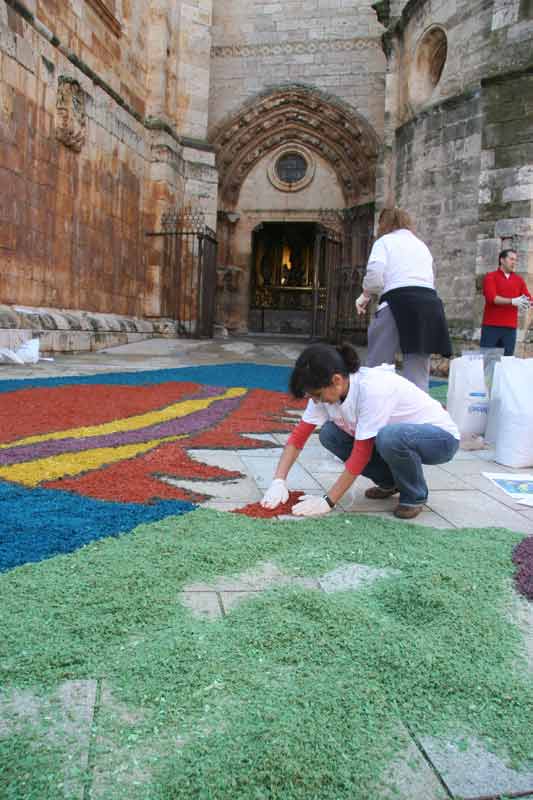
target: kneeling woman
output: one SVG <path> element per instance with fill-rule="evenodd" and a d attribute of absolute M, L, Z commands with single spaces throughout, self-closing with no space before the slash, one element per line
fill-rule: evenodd
<path fill-rule="evenodd" d="M 290 378 L 290 391 L 295 398 L 309 397 L 309 402 L 301 420 L 292 433 L 281 455 L 272 484 L 261 501 L 263 507 L 272 509 L 288 500 L 287 476 L 311 433 L 319 425 L 321 444 L 344 462 L 345 468 L 326 496 L 306 496 L 292 509 L 295 515 L 306 516 L 324 514 L 332 509 L 361 473 L 377 484 L 366 491 L 366 497 L 380 499 L 399 493 L 399 503 L 393 513 L 399 518 L 410 519 L 419 514 L 428 496 L 428 489 L 422 469 L 423 464 L 441 464 L 450 461 L 458 450 L 460 435 L 450 416 L 441 405 L 412 383 L 394 372 L 394 368 L 388 365 L 361 369 L 356 351 L 349 344 L 338 348 L 324 344 L 316 344 L 307 348 L 298 358 Z"/>

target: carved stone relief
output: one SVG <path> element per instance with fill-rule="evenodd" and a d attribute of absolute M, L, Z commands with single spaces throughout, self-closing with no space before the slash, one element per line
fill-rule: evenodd
<path fill-rule="evenodd" d="M 55 121 L 56 138 L 66 146 L 75 151 L 80 152 L 85 141 L 86 135 L 85 95 L 79 83 L 72 79 L 60 76 L 57 94 Z"/>
<path fill-rule="evenodd" d="M 289 86 L 256 98 L 254 106 L 245 106 L 239 115 L 230 119 L 213 132 L 211 140 L 216 149 L 221 182 L 221 197 L 224 202 L 235 203 L 241 185 L 249 172 L 260 159 L 289 142 L 306 146 L 324 158 L 333 166 L 345 191 L 347 204 L 353 205 L 362 189 L 370 190 L 374 180 L 379 142 L 368 122 L 323 93 L 298 86 Z"/>

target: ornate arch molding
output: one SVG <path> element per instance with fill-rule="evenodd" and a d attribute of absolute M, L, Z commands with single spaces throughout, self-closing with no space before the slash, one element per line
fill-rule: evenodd
<path fill-rule="evenodd" d="M 293 143 L 309 149 L 324 159 L 333 167 L 345 196 L 346 206 L 355 206 L 361 194 L 373 191 L 379 140 L 369 123 L 354 113 L 351 108 L 337 99 L 309 87 L 291 85 L 261 94 L 246 104 L 237 115 L 222 123 L 211 133 L 210 140 L 216 150 L 220 181 L 220 195 L 222 206 L 229 207 L 235 206 L 243 182 L 254 166 L 266 155 L 283 145 Z"/>

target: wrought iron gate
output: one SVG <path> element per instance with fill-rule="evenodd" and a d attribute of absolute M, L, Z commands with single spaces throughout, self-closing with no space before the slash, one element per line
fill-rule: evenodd
<path fill-rule="evenodd" d="M 362 284 L 372 240 L 374 216 L 374 204 L 368 204 L 351 209 L 346 209 L 344 213 L 343 257 L 338 259 L 332 274 L 328 318 L 330 322 L 328 329 L 328 338 L 337 343 L 343 340 L 349 340 L 362 345 L 367 342 L 368 314 L 358 316 L 355 307 L 355 302 L 362 289 Z"/>
<path fill-rule="evenodd" d="M 175 319 L 178 323 L 180 335 L 193 338 L 203 337 L 212 338 L 213 332 L 215 309 L 217 240 L 215 232 L 205 224 L 205 218 L 201 210 L 186 208 L 176 213 L 166 213 L 162 219 L 162 231 L 149 235 L 163 238 L 161 302 L 162 315 Z"/>
<path fill-rule="evenodd" d="M 342 240 L 340 235 L 332 229 L 319 225 L 316 232 L 314 255 L 315 260 L 313 290 L 312 338 L 330 338 L 332 328 L 335 324 L 336 307 L 335 288 L 335 279 L 342 254 Z"/>

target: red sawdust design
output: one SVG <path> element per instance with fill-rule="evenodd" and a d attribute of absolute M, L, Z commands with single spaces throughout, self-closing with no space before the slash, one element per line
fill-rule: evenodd
<path fill-rule="evenodd" d="M 44 484 L 45 488 L 59 489 L 69 491 L 103 500 L 144 503 L 159 499 L 178 499 L 196 502 L 206 499 L 205 495 L 172 486 L 159 480 L 157 475 L 164 475 L 178 479 L 197 480 L 229 479 L 242 477 L 241 473 L 203 464 L 191 459 L 185 449 L 178 442 L 161 445 L 149 453 L 129 460 L 113 464 L 98 470 L 73 478 L 68 478 Z"/>
<path fill-rule="evenodd" d="M 216 426 L 172 443 L 161 444 L 149 453 L 104 467 L 72 478 L 68 477 L 43 484 L 45 488 L 59 489 L 103 500 L 122 502 L 147 503 L 159 499 L 174 499 L 202 502 L 210 496 L 184 488 L 175 487 L 160 480 L 159 475 L 184 480 L 202 481 L 238 479 L 244 477 L 242 473 L 204 464 L 190 457 L 188 451 L 198 448 L 215 449 L 255 449 L 273 446 L 265 441 L 243 437 L 239 434 L 289 432 L 295 424 L 282 418 L 288 408 L 301 408 L 302 404 L 283 394 L 261 390 L 251 390 L 243 399 L 238 408 L 231 412 Z M 202 390 L 201 386 L 196 384 L 182 384 L 183 395 Z M 122 406 L 114 407 L 115 418 L 123 412 Z M 162 407 L 161 395 L 156 394 L 158 402 L 153 407 Z M 134 391 L 142 391 L 138 386 Z"/>
<path fill-rule="evenodd" d="M 105 385 L 97 384 L 47 388 L 35 388 L 1 394 L 2 414 L 0 418 L 0 441 L 6 444 L 29 436 L 112 422 L 118 418 L 124 418 L 152 411 L 202 392 L 202 384 L 190 382 L 169 382 L 143 386 Z"/>
<path fill-rule="evenodd" d="M 288 432 L 294 427 L 294 422 L 290 422 L 283 419 L 287 409 L 302 409 L 306 406 L 304 401 L 296 401 L 287 395 L 258 389 L 249 391 L 236 411 L 226 417 L 216 428 L 205 431 L 191 438 L 188 442 L 187 447 L 215 449 L 222 447 L 227 449 L 260 448 L 273 446 L 261 440 L 257 440 L 242 437 L 241 434 Z"/>
<path fill-rule="evenodd" d="M 234 510 L 232 513 L 236 513 L 259 518 L 273 518 L 282 515 L 291 515 L 293 507 L 300 499 L 304 494 L 304 492 L 290 492 L 287 502 L 278 506 L 274 509 L 266 509 L 261 506 L 259 502 L 247 505 L 243 508 Z"/>

